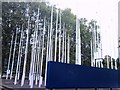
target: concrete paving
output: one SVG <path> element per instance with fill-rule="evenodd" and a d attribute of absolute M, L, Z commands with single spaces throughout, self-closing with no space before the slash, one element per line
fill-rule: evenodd
<path fill-rule="evenodd" d="M 2 90 L 120 90 L 120 88 L 111 88 L 113 89 L 107 88 L 96 88 L 98 89 L 92 88 L 87 88 L 73 89 L 44 89 L 46 88 L 42 86 L 40 89 L 37 85 L 32 86 L 34 87 L 32 88 L 31 89 L 29 85 L 28 82 L 29 84 L 28 80 L 25 80 L 25 85 L 21 87 L 20 85 L 20 81 L 18 81 L 17 85 L 14 85 L 13 81 L 14 83 L 14 80 L 11 80 L 7 79 L 9 80 L 4 79 L 2 80 L 0 81 L 2 81 L 2 85 L 0 85 L 0 88 L 5 88 Z"/>
<path fill-rule="evenodd" d="M 30 90 L 28 89 L 33 90 L 45 90 L 45 87 L 42 87 L 40 88 L 36 85 L 33 86 L 33 88 L 30 88 L 28 80 L 25 80 L 25 84 L 21 87 L 20 82 L 19 80 L 18 82 L 15 86 L 13 82 L 15 81 L 13 80 L 11 80 L 7 79 L 9 80 L 3 79 L 2 81 L 2 85 L 5 89 L 6 88 L 13 90 Z"/>

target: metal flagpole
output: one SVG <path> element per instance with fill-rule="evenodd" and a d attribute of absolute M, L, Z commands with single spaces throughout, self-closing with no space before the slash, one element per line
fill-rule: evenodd
<path fill-rule="evenodd" d="M 51 15 L 51 19 L 50 32 L 50 46 L 49 50 L 50 48 L 49 53 L 49 58 L 51 62 L 52 60 L 52 33 L 53 29 L 52 31 L 53 25 L 52 27 L 53 19 L 53 7 L 52 5 Z"/>
<path fill-rule="evenodd" d="M 31 64 L 30 75 L 30 88 L 34 87 L 33 86 L 34 76 L 34 72 L 35 60 L 35 42 L 36 44 L 35 39 L 35 34 L 36 32 L 34 30 L 33 39 L 32 52 L 31 60 Z"/>
<path fill-rule="evenodd" d="M 63 26 L 63 33 L 62 38 L 63 36 L 62 40 L 63 38 L 62 43 L 62 57 L 61 61 L 64 62 L 64 35 L 65 23 Z"/>
<path fill-rule="evenodd" d="M 94 42 L 94 52 L 93 50 L 94 54 L 94 61 L 96 58 L 96 32 L 95 25 L 95 21 L 94 23 L 93 31 L 94 35 L 93 33 L 94 37 L 94 40 L 93 38 Z M 96 65 L 97 65 L 96 61 L 95 64 Z M 95 67 L 96 67 L 96 66 L 95 65 Z"/>
<path fill-rule="evenodd" d="M 59 30 L 59 56 L 58 60 L 60 63 L 61 59 L 60 61 L 61 57 L 60 59 L 61 55 L 61 10 L 60 12 L 60 17 Z"/>
<path fill-rule="evenodd" d="M 65 31 L 65 63 L 67 63 L 66 56 L 66 28 Z"/>
<path fill-rule="evenodd" d="M 34 52 L 33 54 L 33 58 L 32 62 L 33 60 L 32 64 L 33 64 L 31 68 L 32 68 L 32 72 L 30 84 L 30 87 L 33 88 L 34 79 L 36 82 L 35 83 L 37 86 L 37 79 L 38 81 L 37 74 L 37 47 L 38 37 L 37 39 L 38 35 L 38 28 L 39 14 L 39 9 L 38 7 L 38 11 L 37 18 L 35 23 L 35 27 L 34 36 L 35 34 L 34 39 L 34 44 L 33 49 L 34 47 L 33 52 Z"/>
<path fill-rule="evenodd" d="M 44 18 L 44 25 L 43 32 L 42 45 L 42 53 L 40 66 L 40 76 L 39 83 L 39 87 L 41 87 L 42 83 L 42 73 L 43 67 L 42 69 L 43 64 L 43 60 L 44 52 L 43 54 L 44 48 L 44 38 L 46 27 L 45 26 L 46 18 Z"/>
<path fill-rule="evenodd" d="M 8 62 L 7 71 L 6 75 L 6 79 L 8 79 L 8 74 L 10 74 L 10 69 L 9 71 L 11 57 L 12 49 L 13 43 L 14 33 L 13 33 L 11 42 L 10 51 Z"/>
<path fill-rule="evenodd" d="M 111 69 L 113 69 L 113 61 L 111 56 L 110 60 L 111 58 Z"/>
<path fill-rule="evenodd" d="M 92 63 L 94 67 L 96 66 L 95 55 L 95 32 L 94 34 L 95 31 L 93 26 L 92 29 L 92 38 L 93 36 L 92 41 L 92 48 L 93 60 L 92 61 L 94 62 Z"/>
<path fill-rule="evenodd" d="M 17 82 L 17 80 L 18 76 L 17 78 L 18 74 L 18 68 L 20 60 L 21 52 L 21 46 L 23 34 L 23 25 L 22 27 L 20 39 L 19 47 L 18 58 L 16 71 L 15 79 L 14 83 L 16 86 Z"/>
<path fill-rule="evenodd" d="M 67 63 L 70 63 L 70 57 L 69 55 L 70 51 L 70 47 L 69 49 L 70 45 L 69 32 L 68 35 L 67 40 L 68 38 L 67 45 Z"/>
<path fill-rule="evenodd" d="M 37 69 L 36 72 L 37 76 L 36 77 L 36 85 L 37 85 L 39 78 L 40 74 L 39 76 L 39 68 L 40 70 L 39 66 L 41 62 L 40 61 L 40 54 L 41 50 L 40 52 L 41 48 L 40 50 L 41 38 L 41 31 L 38 37 L 38 41 L 37 52 L 37 60 L 36 64 L 37 62 L 36 69 Z"/>
<path fill-rule="evenodd" d="M 58 9 L 57 9 L 56 22 L 56 26 L 55 39 L 55 50 L 54 61 L 56 61 L 56 57 L 57 49 L 57 39 L 58 27 Z"/>
<path fill-rule="evenodd" d="M 79 20 L 76 15 L 76 62 L 74 63 L 81 65 L 81 44 L 80 31 L 80 25 Z"/>
<path fill-rule="evenodd" d="M 21 82 L 21 86 L 25 85 L 24 84 L 25 79 L 26 67 L 27 58 L 28 48 L 29 36 L 29 26 L 30 20 L 30 16 L 28 16 L 28 27 L 26 32 L 27 36 L 26 42 L 25 53 L 24 63 L 23 70 L 22 78 Z"/>
<path fill-rule="evenodd" d="M 100 46 L 101 58 L 103 58 L 102 51 L 102 40 L 101 29 L 100 32 Z M 101 60 L 101 68 L 103 68 L 103 64 Z"/>
<path fill-rule="evenodd" d="M 50 33 L 49 24 L 48 26 L 48 32 L 47 45 L 47 50 L 46 55 L 46 59 L 45 72 L 45 87 L 46 85 L 46 80 L 47 68 L 47 64 L 49 60 L 49 37 L 50 39 L 49 35 L 50 37 L 49 33 L 50 35 L 49 31 Z"/>
<path fill-rule="evenodd" d="M 10 79 L 12 79 L 12 75 L 14 63 L 15 55 L 16 48 L 17 38 L 17 27 L 16 29 L 16 33 L 14 46 L 13 56 L 12 60 L 12 64 L 10 76 Z"/>
<path fill-rule="evenodd" d="M 37 48 L 38 53 L 37 51 L 38 57 L 38 61 L 37 65 L 38 69 L 37 67 L 38 76 L 38 80 L 39 78 L 40 74 L 39 76 L 40 63 L 41 61 L 40 60 L 41 48 L 41 32 L 40 32 L 38 40 L 38 50 Z"/>
<path fill-rule="evenodd" d="M 22 54 L 23 50 L 22 50 L 24 46 L 23 47 L 23 43 L 22 43 L 21 42 L 21 47 L 19 60 L 20 62 L 19 63 L 18 72 L 17 76 L 19 77 L 17 78 L 19 81 L 20 76 L 20 72 L 21 62 L 23 52 Z M 24 37 L 23 35 L 22 39 Z M 24 33 L 24 32 L 23 31 L 23 33 Z M 22 41 L 23 42 L 23 39 Z"/>
<path fill-rule="evenodd" d="M 30 48 L 32 48 L 31 53 L 31 62 L 30 67 L 29 80 L 30 80 L 29 83 L 30 87 L 31 85 L 33 72 L 33 66 L 34 54 L 35 41 L 35 31 L 34 31 L 32 39 L 33 39 L 32 47 Z"/>
<path fill-rule="evenodd" d="M 115 68 L 117 71 L 117 62 L 115 58 Z"/>
<path fill-rule="evenodd" d="M 91 66 L 95 66 L 93 64 L 93 44 L 92 46 L 93 42 L 92 44 L 92 37 L 91 40 Z"/>
<path fill-rule="evenodd" d="M 35 44 L 36 42 L 35 49 L 36 49 L 35 52 L 35 74 L 36 72 L 35 77 L 35 82 L 36 80 L 35 84 L 37 85 L 38 80 L 37 71 L 38 59 L 37 49 L 38 45 L 37 47 L 38 43 L 38 30 L 39 18 L 39 7 L 38 9 L 38 13 L 36 23 L 36 37 L 35 35 L 36 39 L 36 40 Z"/>
<path fill-rule="evenodd" d="M 106 56 L 107 60 L 107 68 L 109 68 L 109 64 L 108 55 Z"/>

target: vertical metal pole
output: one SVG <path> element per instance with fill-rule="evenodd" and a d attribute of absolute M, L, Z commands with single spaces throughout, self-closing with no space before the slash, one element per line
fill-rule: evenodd
<path fill-rule="evenodd" d="M 13 56 L 12 61 L 11 73 L 10 74 L 10 79 L 12 79 L 12 75 L 14 63 L 15 55 L 16 48 L 17 38 L 17 30 L 16 28 L 16 33 L 14 46 Z"/>
<path fill-rule="evenodd" d="M 8 79 L 8 75 L 10 72 L 9 68 L 10 66 L 11 55 L 12 51 L 12 47 L 13 43 L 14 34 L 13 32 L 11 43 L 9 56 L 7 69 L 6 78 L 7 79 Z"/>
<path fill-rule="evenodd" d="M 51 20 L 50 33 L 50 48 L 49 52 L 50 56 L 49 55 L 50 59 L 49 57 L 50 61 L 52 61 L 52 30 L 53 32 L 52 28 L 53 18 L 53 7 L 52 5 L 51 16 Z"/>
<path fill-rule="evenodd" d="M 42 45 L 42 53 L 40 66 L 40 76 L 39 83 L 39 87 L 41 87 L 42 83 L 42 73 L 43 67 L 42 69 L 43 63 L 43 58 L 44 52 L 43 54 L 44 48 L 44 41 L 45 29 L 46 31 L 45 25 L 46 19 L 44 17 L 44 25 L 43 32 Z"/>
<path fill-rule="evenodd" d="M 93 33 L 94 37 L 94 52 L 93 50 L 94 54 L 94 61 L 97 57 L 96 56 L 97 47 L 96 49 L 96 34 L 95 23 L 94 24 L 93 30 L 94 34 Z M 95 63 L 96 63 L 96 62 L 95 61 Z"/>
<path fill-rule="evenodd" d="M 49 35 L 50 37 L 49 33 L 50 35 L 49 31 L 50 33 L 49 26 L 48 24 L 48 32 L 47 45 L 47 50 L 46 55 L 46 59 L 45 72 L 45 85 L 46 87 L 46 83 L 47 71 L 47 65 L 49 58 L 49 37 L 50 39 Z"/>
<path fill-rule="evenodd" d="M 93 66 L 96 67 L 96 63 L 95 52 L 95 31 L 93 26 L 92 31 L 93 29 L 92 34 L 92 38 L 93 36 L 92 41 L 92 50 L 93 58 L 92 63 L 93 61 Z"/>
<path fill-rule="evenodd" d="M 111 56 L 110 60 L 111 58 L 111 69 L 113 69 L 113 61 Z"/>
<path fill-rule="evenodd" d="M 35 45 L 36 43 L 35 47 L 36 51 L 35 49 L 35 84 L 37 85 L 38 80 L 37 71 L 38 66 L 37 68 L 38 62 L 38 53 L 37 55 L 38 51 L 37 53 L 38 41 L 38 31 L 39 27 L 38 29 L 39 19 L 39 9 L 38 7 L 38 11 L 36 23 L 36 29 L 35 27 L 36 31 L 36 35 L 35 33 L 36 37 L 35 35 L 36 40 Z"/>
<path fill-rule="evenodd" d="M 60 12 L 60 17 L 59 30 L 59 54 L 58 58 L 59 56 L 58 60 L 60 63 L 61 59 L 60 61 L 61 57 L 61 10 Z"/>
<path fill-rule="evenodd" d="M 20 77 L 20 69 L 21 65 L 22 53 L 23 49 L 22 51 L 23 46 L 22 48 L 23 45 L 21 45 L 20 55 L 19 59 L 20 59 L 18 70 L 18 75 L 17 73 L 18 79 L 17 77 L 18 81 Z"/>
<path fill-rule="evenodd" d="M 67 63 L 66 54 L 66 28 L 65 31 L 65 63 Z"/>
<path fill-rule="evenodd" d="M 103 58 L 102 51 L 102 39 L 101 30 L 100 33 L 100 46 L 101 58 Z M 101 68 L 103 68 L 103 62 L 102 64 L 103 59 L 101 62 Z"/>
<path fill-rule="evenodd" d="M 109 68 L 109 60 L 108 55 L 106 56 L 107 60 L 107 68 Z"/>
<path fill-rule="evenodd" d="M 26 45 L 25 50 L 25 56 L 24 60 L 23 73 L 22 75 L 21 86 L 25 85 L 24 84 L 25 79 L 26 67 L 27 58 L 28 48 L 29 36 L 29 27 L 30 19 L 30 15 L 28 18 L 28 26 L 26 34 L 27 33 Z"/>
<path fill-rule="evenodd" d="M 115 59 L 115 68 L 117 71 L 117 61 Z"/>
<path fill-rule="evenodd" d="M 118 68 L 117 64 L 117 60 L 115 58 L 115 67 L 116 71 L 118 69 L 117 66 Z M 115 46 L 114 48 L 114 57 L 116 53 L 115 50 Z"/>
<path fill-rule="evenodd" d="M 61 61 L 64 62 L 64 35 L 65 23 L 63 27 L 63 31 L 62 40 L 63 38 L 62 43 L 62 57 Z"/>
<path fill-rule="evenodd" d="M 33 87 L 34 79 L 35 81 L 36 86 L 37 84 L 37 79 L 38 81 L 37 74 L 37 60 L 38 62 L 37 58 L 38 59 L 37 55 L 37 51 L 38 39 L 38 30 L 39 16 L 39 7 L 38 9 L 37 18 L 35 22 L 35 38 L 34 49 L 34 53 L 33 58 L 34 56 L 33 61 L 33 69 L 32 67 L 33 71 L 32 74 L 31 78 L 32 76 L 31 83 L 31 89 Z"/>
<path fill-rule="evenodd" d="M 57 12 L 56 21 L 56 26 L 55 39 L 55 50 L 54 61 L 56 61 L 56 57 L 57 49 L 57 39 L 58 27 L 58 10 L 57 8 Z"/>
<path fill-rule="evenodd" d="M 31 47 L 31 57 L 30 66 L 29 77 L 29 81 L 30 79 L 32 69 L 32 65 L 33 55 L 33 51 L 34 39 L 34 35 L 33 33 L 32 40 L 33 40 L 31 44 L 32 44 Z"/>
<path fill-rule="evenodd" d="M 38 65 L 37 63 L 38 67 L 38 78 L 40 81 L 40 77 L 39 79 L 40 75 L 39 72 L 40 74 L 39 70 L 40 72 L 40 65 L 41 61 L 40 60 L 41 48 L 41 30 L 40 32 L 38 40 L 38 44 L 39 42 L 38 47 Z"/>
<path fill-rule="evenodd" d="M 67 40 L 68 38 L 67 45 L 67 63 L 70 63 L 70 57 L 69 55 L 70 51 L 70 47 L 69 49 L 70 45 L 69 32 L 68 35 Z"/>
<path fill-rule="evenodd" d="M 33 72 L 33 68 L 34 60 L 34 56 L 35 50 L 34 52 L 35 42 L 35 32 L 34 30 L 33 37 L 32 36 L 33 40 L 32 46 L 31 49 L 32 47 L 31 54 L 31 61 L 30 68 L 29 79 L 30 81 L 29 80 L 29 85 L 32 86 L 32 82 L 33 78 L 32 80 Z"/>
<path fill-rule="evenodd" d="M 20 62 L 21 50 L 21 46 L 23 34 L 23 25 L 22 27 L 20 39 L 19 47 L 18 58 L 16 71 L 15 79 L 14 83 L 16 86 L 17 82 L 17 80 L 18 76 L 17 78 L 18 74 L 18 67 Z"/>
<path fill-rule="evenodd" d="M 31 62 L 30 67 L 29 80 L 29 85 L 31 85 L 31 78 L 33 65 L 33 57 L 34 45 L 34 38 L 35 34 L 33 37 L 33 41 L 31 53 Z"/>
<path fill-rule="evenodd" d="M 94 60 L 93 62 L 94 59 L 93 58 L 93 47 L 92 43 L 93 45 L 92 41 L 92 37 L 90 43 L 91 41 L 91 66 L 95 66 L 93 64 Z"/>
<path fill-rule="evenodd" d="M 81 44 L 80 31 L 80 25 L 79 20 L 76 16 L 76 62 L 74 63 L 81 65 Z"/>

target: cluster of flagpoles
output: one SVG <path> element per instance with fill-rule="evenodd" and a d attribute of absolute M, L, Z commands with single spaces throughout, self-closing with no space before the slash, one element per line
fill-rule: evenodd
<path fill-rule="evenodd" d="M 9 58 L 8 63 L 7 71 L 6 75 L 6 79 L 15 77 L 14 83 L 15 85 L 19 82 L 17 81 L 20 80 L 21 82 L 21 86 L 23 86 L 25 84 L 27 61 L 29 43 L 30 41 L 31 47 L 31 58 L 30 62 L 29 79 L 29 84 L 32 89 L 34 85 L 34 84 L 39 86 L 40 88 L 44 81 L 46 86 L 46 82 L 47 62 L 50 61 L 56 61 L 64 63 L 70 63 L 70 36 L 68 32 L 67 34 L 66 24 L 61 22 L 61 11 L 57 9 L 56 13 L 56 26 L 54 30 L 53 27 L 53 16 L 54 14 L 53 7 L 52 5 L 50 24 L 47 20 L 45 16 L 42 22 L 40 19 L 39 8 L 38 9 L 34 26 L 33 32 L 31 33 L 30 34 L 31 27 L 30 29 L 31 23 L 31 18 L 29 14 L 29 7 L 27 10 L 27 17 L 28 19 L 27 24 L 27 28 L 28 29 L 24 30 L 24 25 L 21 26 L 21 29 L 17 27 L 16 29 L 16 33 L 12 35 Z M 97 46 L 99 37 L 98 32 L 94 27 L 92 31 L 91 46 L 91 66 L 98 67 L 103 67 L 102 60 L 103 62 L 102 55 L 102 47 L 101 42 L 98 46 L 98 49 Z M 80 27 L 80 23 L 78 18 L 76 16 L 76 57 L 75 64 L 81 65 L 81 46 Z M 16 48 L 17 42 L 19 42 L 19 48 L 17 58 L 16 60 L 15 56 L 16 52 Z M 13 75 L 13 73 L 15 61 L 17 62 L 17 66 L 15 71 L 15 75 Z M 20 41 L 18 41 L 18 37 L 18 33 L 20 33 Z M 109 63 L 107 58 L 107 68 L 109 68 Z M 45 61 L 45 69 L 44 71 L 43 65 Z M 45 74 L 44 78 L 43 76 L 43 71 Z M 113 67 L 113 65 L 111 62 L 111 67 Z M 21 64 L 23 61 L 23 67 Z M 21 80 L 20 79 L 20 76 L 22 76 Z M 53 35 L 54 33 L 55 31 L 55 35 Z M 12 64 L 11 62 L 12 59 Z M 22 70 L 22 74 L 21 72 Z"/>
<path fill-rule="evenodd" d="M 102 49 L 102 43 L 101 36 L 102 38 L 101 33 L 102 32 L 98 31 L 98 28 L 97 30 L 94 26 L 92 29 L 91 47 L 91 66 L 96 67 L 103 68 L 104 65 L 103 64 L 104 58 L 103 60 Z M 115 59 L 114 61 L 111 55 L 111 57 L 108 55 L 106 55 L 106 66 L 109 70 L 109 68 L 114 69 L 118 70 L 117 69 L 117 62 Z M 113 54 L 115 53 L 113 49 L 113 53 L 114 52 Z M 111 51 L 110 49 L 109 53 Z M 112 64 L 115 63 L 114 65 Z M 99 38 L 100 36 L 100 40 Z M 109 45 L 110 47 L 110 44 Z"/>
<path fill-rule="evenodd" d="M 30 41 L 31 49 L 31 58 L 30 63 L 29 80 L 29 84 L 32 89 L 34 85 L 34 84 L 39 86 L 40 88 L 43 83 L 43 80 L 46 82 L 47 63 L 49 61 L 56 61 L 65 63 L 69 63 L 70 61 L 70 54 L 69 56 L 70 50 L 70 37 L 68 32 L 67 34 L 67 31 L 65 27 L 65 22 L 63 25 L 61 22 L 61 11 L 59 10 L 57 10 L 56 19 L 55 38 L 53 38 L 53 16 L 53 5 L 52 7 L 51 14 L 51 18 L 50 25 L 44 16 L 43 23 L 40 23 L 39 7 L 37 13 L 34 28 L 33 33 L 30 33 L 31 27 L 31 18 L 29 14 L 29 8 L 27 8 L 27 19 L 28 17 L 27 25 L 27 29 L 24 30 L 24 25 L 23 25 L 20 27 L 16 27 L 16 31 L 15 36 L 13 33 L 12 37 L 10 49 L 7 71 L 6 75 L 6 79 L 8 79 L 10 77 L 11 80 L 14 77 L 15 77 L 14 82 L 15 85 L 18 84 L 18 80 L 22 81 L 21 82 L 21 85 L 22 87 L 25 83 L 26 74 L 26 70 L 28 51 L 29 43 Z M 18 52 L 17 59 L 15 58 L 16 54 L 16 47 L 18 43 L 19 41 L 19 47 Z M 45 67 L 45 71 L 43 69 L 43 63 L 46 62 Z M 16 67 L 16 69 L 14 69 L 14 68 L 15 62 L 17 62 Z M 45 73 L 45 79 L 43 79 L 43 74 L 44 71 Z M 20 39 L 18 39 L 18 34 L 20 35 Z M 55 39 L 55 43 L 53 43 L 53 39 Z M 15 70 L 15 76 L 13 73 L 14 70 Z M 22 67 L 21 62 L 23 62 L 23 66 Z M 45 38 L 45 35 L 47 35 L 47 38 Z M 43 51 L 46 50 L 46 52 Z M 22 78 L 19 77 L 22 76 Z M 47 42 L 44 41 L 46 40 Z M 12 64 L 11 62 L 12 59 Z M 43 28 L 42 26 L 43 24 Z"/>

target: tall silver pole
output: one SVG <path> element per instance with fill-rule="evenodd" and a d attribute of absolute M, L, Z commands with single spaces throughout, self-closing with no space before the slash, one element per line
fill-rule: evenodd
<path fill-rule="evenodd" d="M 19 77 L 17 78 L 19 81 L 20 75 L 20 71 L 21 67 L 20 69 L 21 65 L 22 53 L 23 52 L 22 47 L 23 49 L 23 43 L 21 43 L 21 47 L 20 54 L 21 54 L 19 58 L 20 63 L 19 61 L 18 73 L 17 76 Z"/>
<path fill-rule="evenodd" d="M 92 43 L 91 41 L 92 45 L 91 44 L 92 48 L 92 52 L 93 56 L 92 59 L 93 57 L 92 61 L 92 65 L 95 67 L 96 64 L 95 59 L 95 31 L 93 26 L 92 29 Z"/>
<path fill-rule="evenodd" d="M 9 56 L 7 69 L 6 78 L 7 79 L 8 79 L 8 75 L 10 72 L 9 68 L 10 66 L 11 55 L 12 51 L 12 47 L 13 43 L 14 34 L 13 32 L 11 43 Z"/>
<path fill-rule="evenodd" d="M 34 53 L 35 41 L 35 30 L 32 37 L 33 41 L 31 48 L 32 48 L 31 53 L 31 62 L 30 67 L 29 80 L 30 80 L 29 83 L 30 87 L 31 85 L 33 72 L 33 65 Z"/>
<path fill-rule="evenodd" d="M 31 69 L 31 73 L 30 77 L 31 75 L 30 84 L 30 88 L 33 88 L 33 84 L 35 79 L 35 83 L 37 86 L 37 79 L 38 81 L 37 72 L 37 62 L 38 62 L 37 58 L 38 60 L 37 51 L 38 37 L 38 30 L 39 16 L 39 9 L 38 7 L 38 12 L 36 22 L 35 20 L 35 25 L 34 38 L 34 42 L 33 49 L 34 47 L 33 52 L 33 57 L 32 64 L 34 65 L 31 65 L 32 71 Z"/>
<path fill-rule="evenodd" d="M 25 85 L 24 84 L 25 79 L 26 67 L 27 58 L 28 48 L 29 36 L 29 26 L 30 20 L 30 16 L 28 16 L 28 27 L 26 32 L 27 34 L 26 44 L 25 51 L 25 56 L 24 60 L 23 73 L 22 75 L 21 86 Z"/>
<path fill-rule="evenodd" d="M 60 63 L 61 59 L 60 61 L 61 57 L 61 10 L 60 12 L 60 17 L 59 30 L 59 54 L 58 58 L 59 56 L 58 60 Z"/>
<path fill-rule="evenodd" d="M 108 55 L 106 56 L 107 60 L 107 68 L 109 68 L 109 60 Z"/>
<path fill-rule="evenodd" d="M 93 50 L 94 52 L 93 48 L 94 50 L 93 45 L 94 47 L 93 42 L 93 31 L 92 30 L 94 29 L 91 29 L 91 39 L 90 43 L 91 49 L 91 66 L 94 66 L 94 55 Z"/>
<path fill-rule="evenodd" d="M 35 35 L 36 33 L 34 30 L 33 39 L 32 52 L 31 60 L 31 64 L 30 75 L 30 88 L 33 88 L 34 75 L 34 71 L 35 63 L 35 46 L 36 44 L 35 45 L 36 41 Z"/>
<path fill-rule="evenodd" d="M 57 9 L 56 22 L 56 26 L 55 39 L 55 50 L 54 61 L 56 61 L 56 57 L 57 49 L 57 39 L 58 27 L 58 9 Z"/>
<path fill-rule="evenodd" d="M 38 12 L 37 16 L 36 25 L 35 32 L 36 30 L 35 38 L 35 42 L 36 40 L 35 45 L 35 72 L 36 74 L 34 75 L 35 79 L 35 83 L 37 86 L 38 79 L 38 75 L 37 77 L 38 72 L 37 74 L 38 65 L 38 53 L 37 55 L 38 51 L 37 53 L 38 49 L 37 51 L 38 45 L 38 31 L 39 27 L 38 29 L 39 19 L 39 9 L 38 7 Z"/>
<path fill-rule="evenodd" d="M 16 49 L 17 37 L 17 30 L 16 28 L 16 33 L 14 46 L 13 56 L 12 60 L 12 64 L 10 76 L 10 79 L 12 79 L 12 75 L 14 63 L 15 55 Z"/>
<path fill-rule="evenodd" d="M 50 56 L 49 57 L 50 61 L 52 61 L 52 33 L 53 29 L 52 31 L 53 25 L 52 26 L 53 20 L 53 7 L 52 5 L 51 15 L 51 19 L 50 32 L 50 48 L 49 52 Z"/>
<path fill-rule="evenodd" d="M 48 33 L 47 37 L 48 35 L 47 42 L 47 50 L 46 55 L 46 59 L 45 72 L 45 87 L 46 85 L 46 80 L 47 74 L 46 76 L 47 72 L 47 64 L 49 60 L 49 40 L 50 36 L 49 33 L 50 35 L 49 31 L 50 33 L 49 24 L 48 26 Z"/>
<path fill-rule="evenodd" d="M 94 43 L 95 41 L 95 45 L 94 48 L 95 46 L 94 53 L 94 59 L 97 59 L 97 54 L 96 41 L 96 30 L 94 26 L 94 38 L 95 36 L 94 41 L 95 39 Z M 97 66 L 97 61 L 96 63 L 96 68 Z M 94 25 L 95 25 L 95 24 L 94 23 Z"/>
<path fill-rule="evenodd" d="M 100 46 L 101 58 L 103 58 L 102 47 L 102 40 L 101 29 L 100 32 Z M 101 68 L 103 68 L 103 64 L 101 60 Z"/>
<path fill-rule="evenodd" d="M 81 44 L 80 31 L 80 25 L 79 20 L 76 16 L 76 62 L 74 63 L 81 65 Z"/>
<path fill-rule="evenodd" d="M 66 54 L 66 28 L 65 31 L 65 63 L 67 63 Z"/>
<path fill-rule="evenodd" d="M 17 78 L 18 74 L 18 67 L 20 62 L 21 50 L 21 46 L 23 34 L 23 25 L 22 27 L 20 39 L 19 47 L 18 58 L 16 71 L 15 79 L 14 83 L 16 86 L 17 82 L 17 80 L 18 76 Z"/>
<path fill-rule="evenodd" d="M 46 18 L 44 18 L 44 25 L 43 32 L 42 45 L 42 53 L 40 66 L 40 76 L 39 83 L 39 87 L 41 87 L 42 83 L 42 75 L 43 67 L 42 69 L 43 65 L 43 58 L 44 52 L 43 54 L 44 48 L 44 38 L 46 27 L 45 26 Z"/>
<path fill-rule="evenodd" d="M 67 63 L 70 63 L 70 55 L 69 57 L 70 51 L 70 47 L 69 49 L 70 45 L 69 32 L 68 35 L 67 40 L 68 38 L 67 45 Z"/>
<path fill-rule="evenodd" d="M 63 38 L 62 43 L 62 57 L 61 61 L 64 62 L 64 35 L 65 23 L 63 27 L 63 31 L 62 40 Z"/>

